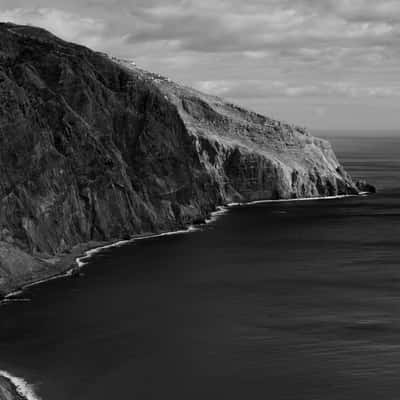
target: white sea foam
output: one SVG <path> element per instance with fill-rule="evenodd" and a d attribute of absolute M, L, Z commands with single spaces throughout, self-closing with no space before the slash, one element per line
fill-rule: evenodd
<path fill-rule="evenodd" d="M 252 205 L 268 203 L 294 202 L 299 201 L 306 201 L 327 200 L 341 199 L 343 198 L 356 197 L 360 195 L 367 195 L 367 193 L 363 193 L 363 192 L 356 195 L 340 195 L 334 196 L 312 197 L 302 198 L 286 199 L 266 200 L 262 200 L 240 203 L 230 203 L 229 202 L 228 207 L 232 207 L 244 205 Z"/>
<path fill-rule="evenodd" d="M 209 224 L 215 222 L 220 216 L 226 214 L 229 210 L 229 208 L 245 205 L 252 205 L 268 203 L 278 203 L 283 202 L 306 201 L 329 200 L 360 196 L 366 196 L 370 194 L 367 192 L 361 192 L 357 195 L 343 195 L 319 197 L 300 198 L 294 199 L 262 200 L 241 203 L 235 202 L 230 203 L 225 206 L 219 206 L 215 211 L 210 214 L 210 218 L 206 219 L 204 223 Z M 118 247 L 141 240 L 166 236 L 191 233 L 199 229 L 199 228 L 192 225 L 186 229 L 161 233 L 161 234 L 148 235 L 120 241 L 98 247 L 88 250 L 81 256 L 76 258 L 75 261 L 79 270 L 87 264 L 89 259 L 94 255 L 106 249 Z M 26 285 L 20 290 L 11 293 L 5 296 L 5 300 L 0 303 L 1 304 L 13 299 L 13 298 L 22 294 L 25 289 L 50 281 L 63 278 L 72 275 L 76 268 L 72 268 L 64 273 Z"/>
<path fill-rule="evenodd" d="M 14 386 L 19 395 L 28 400 L 40 400 L 40 398 L 34 391 L 34 389 L 32 385 L 27 382 L 22 378 L 18 377 L 12 375 L 6 371 L 1 371 L 0 369 L 0 376 L 9 380 Z"/>
<path fill-rule="evenodd" d="M 185 229 L 175 231 L 165 232 L 158 234 L 153 234 L 134 238 L 126 240 L 120 241 L 91 249 L 85 252 L 83 256 L 78 257 L 75 261 L 79 268 L 81 268 L 87 264 L 89 259 L 94 255 L 106 249 L 117 247 L 136 242 L 136 241 L 167 236 L 186 234 L 194 232 L 199 230 L 199 227 L 192 225 Z M 213 222 L 220 216 L 228 212 L 228 208 L 223 206 L 219 206 L 216 210 L 210 214 L 210 218 L 205 220 L 205 223 L 208 224 Z"/>
<path fill-rule="evenodd" d="M 94 255 L 106 249 L 117 247 L 136 242 L 136 241 L 167 236 L 190 233 L 198 230 L 199 229 L 191 224 L 187 229 L 167 232 L 162 233 L 158 234 L 148 235 L 120 241 L 109 244 L 102 246 L 97 247 L 86 251 L 83 256 L 78 257 L 75 261 L 78 266 L 78 268 L 82 268 L 83 266 L 87 265 L 89 259 Z"/>
<path fill-rule="evenodd" d="M 32 300 L 28 298 L 6 298 L 0 302 L 0 304 L 14 303 L 21 302 L 29 302 Z"/>
<path fill-rule="evenodd" d="M 12 292 L 6 295 L 4 298 L 7 299 L 17 296 L 21 295 L 23 292 L 23 290 L 18 290 L 13 292 Z"/>
<path fill-rule="evenodd" d="M 220 216 L 225 214 L 229 211 L 227 207 L 222 206 L 218 206 L 220 207 L 217 207 L 216 211 L 215 211 L 210 214 L 210 218 L 206 219 L 204 223 L 209 224 L 216 221 Z"/>
<path fill-rule="evenodd" d="M 173 231 L 133 238 L 112 243 L 87 250 L 83 255 L 75 259 L 78 269 L 80 269 L 86 265 L 92 256 L 106 249 L 122 246 L 140 240 L 174 235 L 191 233 L 198 230 L 200 228 L 191 225 L 186 229 Z M 39 280 L 24 286 L 18 290 L 10 293 L 4 297 L 4 300 L 0 301 L 0 305 L 12 302 L 23 301 L 29 301 L 30 299 L 13 298 L 22 295 L 26 289 L 51 281 L 64 278 L 73 274 L 76 270 L 76 268 L 72 268 L 63 273 L 41 280 Z"/>
<path fill-rule="evenodd" d="M 74 270 L 75 269 L 69 269 L 64 273 L 58 274 L 51 277 L 36 281 L 25 285 L 19 290 L 10 293 L 5 296 L 3 301 L 0 302 L 0 306 L 3 303 L 13 301 L 13 302 L 20 301 L 29 301 L 29 299 L 24 299 L 18 298 L 14 299 L 14 297 L 20 296 L 27 289 L 44 283 L 64 278 L 73 274 Z"/>
<path fill-rule="evenodd" d="M 80 269 L 86 265 L 92 256 L 106 249 L 118 247 L 141 240 L 166 236 L 191 233 L 199 229 L 199 228 L 192 225 L 186 229 L 150 235 L 124 240 L 101 246 L 88 250 L 81 256 L 75 259 L 78 269 Z M 361 192 L 357 195 L 344 195 L 320 197 L 301 198 L 295 199 L 263 200 L 241 203 L 230 203 L 225 206 L 219 206 L 215 211 L 210 214 L 210 218 L 205 220 L 205 224 L 209 224 L 214 222 L 222 215 L 226 214 L 232 207 L 244 205 L 253 205 L 267 203 L 303 201 L 328 200 L 359 196 L 367 196 L 369 192 Z M 21 295 L 25 289 L 50 281 L 63 278 L 71 275 L 75 272 L 76 268 L 72 268 L 64 273 L 26 285 L 20 290 L 11 293 L 5 296 L 5 300 L 0 301 L 0 305 L 4 303 L 9 302 L 15 297 Z M 24 299 L 23 301 L 30 300 L 28 299 Z"/>
<path fill-rule="evenodd" d="M 76 263 L 80 269 L 87 264 L 89 259 L 94 255 L 106 249 L 122 246 L 130 243 L 134 243 L 135 241 L 173 235 L 184 234 L 193 232 L 200 229 L 192 225 L 187 228 L 188 229 L 166 232 L 159 234 L 149 235 L 116 242 L 107 245 L 94 248 L 85 252 L 83 256 L 76 258 Z M 262 200 L 243 203 L 230 203 L 225 206 L 219 206 L 215 211 L 210 214 L 210 218 L 206 219 L 204 223 L 209 224 L 216 221 L 220 216 L 226 214 L 231 207 L 243 205 L 252 205 L 265 203 L 284 202 L 300 201 L 323 200 L 327 200 L 338 199 L 357 196 L 358 195 L 340 195 L 336 196 L 317 197 L 309 198 L 288 199 L 272 200 Z"/>

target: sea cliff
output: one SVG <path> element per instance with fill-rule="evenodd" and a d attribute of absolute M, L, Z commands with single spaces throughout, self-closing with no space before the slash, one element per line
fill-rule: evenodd
<path fill-rule="evenodd" d="M 359 189 L 340 164 L 328 142 L 311 136 L 305 129 L 277 121 L 175 83 L 164 77 L 141 70 L 131 62 L 116 59 L 81 46 L 63 41 L 42 29 L 5 23 L 0 25 L 0 294 L 6 294 L 26 284 L 61 273 L 69 268 L 75 254 L 88 247 L 88 243 L 101 243 L 130 238 L 135 235 L 176 230 L 206 219 L 219 205 L 267 199 L 283 199 L 357 194 Z"/>

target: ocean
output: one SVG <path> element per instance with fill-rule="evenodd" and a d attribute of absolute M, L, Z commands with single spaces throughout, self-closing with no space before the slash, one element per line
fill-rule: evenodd
<path fill-rule="evenodd" d="M 341 399 L 398 399 L 400 393 L 400 138 L 331 137 L 331 141 L 340 160 L 354 177 L 362 177 L 378 187 L 379 193 L 373 196 L 311 201 L 279 202 L 233 207 L 209 224 L 189 233 L 142 240 L 95 254 L 79 275 L 29 288 L 17 301 L 0 307 L 0 369 L 33 385 L 28 397 L 46 400 L 98 400 L 114 398 L 139 399 L 273 399 L 320 400 Z"/>

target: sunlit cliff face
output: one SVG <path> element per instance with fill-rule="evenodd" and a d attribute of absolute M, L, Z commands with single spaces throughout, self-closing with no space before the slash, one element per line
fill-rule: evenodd
<path fill-rule="evenodd" d="M 400 94 L 398 41 L 400 34 L 400 2 L 391 0 L 269 0 L 244 2 L 237 0 L 216 1 L 164 0 L 70 0 L 67 5 L 62 0 L 33 0 L 28 3 L 24 0 L 2 0 L 0 6 L 0 19 L 20 23 L 28 23 L 41 26 L 68 40 L 75 41 L 115 55 L 132 58 L 139 66 L 158 72 L 207 92 L 223 96 L 268 115 L 316 128 L 341 129 L 397 129 L 400 124 L 400 115 L 398 108 Z"/>

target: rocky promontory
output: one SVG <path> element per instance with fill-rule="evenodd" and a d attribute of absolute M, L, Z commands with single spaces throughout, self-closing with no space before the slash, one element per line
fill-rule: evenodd
<path fill-rule="evenodd" d="M 145 233 L 176 230 L 196 221 L 204 220 L 217 206 L 233 202 L 358 194 L 359 189 L 339 163 L 329 143 L 311 136 L 305 129 L 280 122 L 177 84 L 164 77 L 141 70 L 129 61 L 118 60 L 78 45 L 66 42 L 39 28 L 0 23 L 0 293 L 5 294 L 23 285 L 64 271 L 68 266 L 65 260 L 88 242 L 107 242 Z"/>

